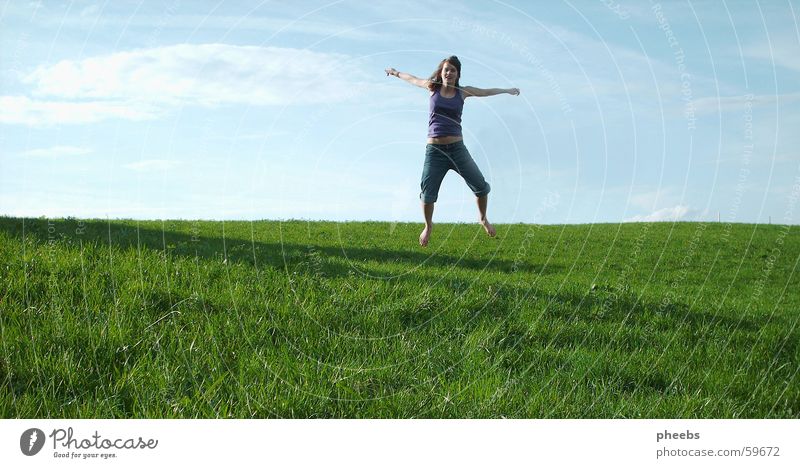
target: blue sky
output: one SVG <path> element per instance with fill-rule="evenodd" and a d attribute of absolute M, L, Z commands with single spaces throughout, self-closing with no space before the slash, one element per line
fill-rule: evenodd
<path fill-rule="evenodd" d="M 580 223 L 665 220 L 796 223 L 800 215 L 800 37 L 797 2 L 582 1 L 568 2 L 400 2 L 209 2 L 199 1 L 47 2 L 5 1 L 0 8 L 0 214 L 18 216 L 168 219 L 300 219 L 422 221 L 418 197 L 427 123 L 428 93 L 382 73 L 387 66 L 426 78 L 442 58 L 455 54 L 462 60 L 462 85 L 521 89 L 522 94 L 468 99 L 463 117 L 465 143 L 492 186 L 488 216 L 494 222 Z M 444 179 L 434 220 L 472 222 L 478 218 L 473 197 L 457 173 Z"/>

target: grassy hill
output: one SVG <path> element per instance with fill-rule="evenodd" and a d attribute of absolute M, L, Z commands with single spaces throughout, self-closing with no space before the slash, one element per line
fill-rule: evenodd
<path fill-rule="evenodd" d="M 800 277 L 800 239 L 796 227 L 684 223 L 561 226 L 499 225 L 497 239 L 487 239 L 479 225 L 437 224 L 429 249 L 416 245 L 421 224 L 301 222 L 122 221 L 0 218 L 0 415 L 5 418 L 212 417 L 452 417 L 585 418 L 589 417 L 800 418 Z"/>

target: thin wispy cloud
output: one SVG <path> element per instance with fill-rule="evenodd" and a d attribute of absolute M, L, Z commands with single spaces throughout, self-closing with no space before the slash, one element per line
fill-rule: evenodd
<path fill-rule="evenodd" d="M 215 44 L 183 44 L 123 52 L 80 60 L 65 60 L 53 65 L 39 67 L 23 81 L 33 86 L 33 95 L 71 99 L 103 99 L 162 104 L 215 106 L 227 104 L 264 105 L 284 105 L 342 101 L 352 83 L 361 73 L 354 67 L 348 65 L 349 57 L 342 54 L 330 54 L 301 49 Z"/>
<path fill-rule="evenodd" d="M 143 160 L 123 165 L 124 168 L 136 172 L 157 172 L 169 170 L 178 167 L 181 163 L 180 161 L 163 159 L 150 159 L 148 160 Z"/>
<path fill-rule="evenodd" d="M 303 35 L 324 38 L 336 37 L 342 39 L 365 41 L 379 40 L 385 38 L 378 30 L 360 27 L 356 24 L 351 24 L 323 19 L 313 15 L 313 9 L 295 15 L 274 13 L 266 14 L 252 11 L 242 15 L 214 15 L 181 13 L 177 14 L 171 10 L 171 5 L 166 3 L 161 13 L 150 12 L 132 16 L 128 12 L 122 13 L 113 11 L 113 5 L 102 10 L 95 5 L 86 7 L 77 14 L 65 15 L 60 13 L 42 17 L 42 23 L 51 27 L 92 28 L 110 28 L 149 29 L 156 25 L 170 29 L 193 29 L 201 27 L 205 30 L 242 31 L 256 31 L 265 34 L 265 38 L 284 35 Z M 278 5 L 268 5 L 274 9 Z"/>
<path fill-rule="evenodd" d="M 795 72 L 800 72 L 800 43 L 789 35 L 786 40 L 781 40 L 777 39 L 769 43 L 766 42 L 755 45 L 748 46 L 743 49 L 743 53 L 745 57 L 754 59 L 791 70 Z"/>
<path fill-rule="evenodd" d="M 24 157 L 60 157 L 79 156 L 92 153 L 92 149 L 88 148 L 71 146 L 51 146 L 53 147 L 33 149 L 22 152 L 20 155 Z"/>
<path fill-rule="evenodd" d="M 63 124 L 89 124 L 114 118 L 136 121 L 153 119 L 160 115 L 160 111 L 151 105 L 143 104 L 136 105 L 124 102 L 87 101 L 43 100 L 30 98 L 26 96 L 0 96 L 0 123 L 9 124 L 19 124 L 33 126 L 43 126 Z"/>
<path fill-rule="evenodd" d="M 694 100 L 694 107 L 696 112 L 701 114 L 727 112 L 742 112 L 746 110 L 746 107 L 752 108 L 761 107 L 774 107 L 778 104 L 783 105 L 800 102 L 800 93 L 788 93 L 784 94 L 772 94 L 748 95 L 713 97 L 705 97 Z"/>
<path fill-rule="evenodd" d="M 91 123 L 111 118 L 142 120 L 155 118 L 178 106 L 216 107 L 225 105 L 280 106 L 335 103 L 345 101 L 356 95 L 355 89 L 365 90 L 369 86 L 365 78 L 366 73 L 346 55 L 323 53 L 300 49 L 219 44 L 184 44 L 123 52 L 77 60 L 63 60 L 53 65 L 40 66 L 23 78 L 22 82 L 32 87 L 31 96 L 0 96 L 0 122 L 33 125 Z"/>

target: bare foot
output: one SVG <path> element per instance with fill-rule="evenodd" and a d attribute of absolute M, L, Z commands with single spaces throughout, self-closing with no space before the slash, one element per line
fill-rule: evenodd
<path fill-rule="evenodd" d="M 495 237 L 496 235 L 496 231 L 494 227 L 487 221 L 489 220 L 483 220 L 485 221 L 480 221 L 481 226 L 482 225 L 486 232 L 489 237 Z"/>
<path fill-rule="evenodd" d="M 432 227 L 433 226 L 430 226 L 426 225 L 419 237 L 419 242 L 422 247 L 426 247 L 428 244 L 430 238 Z"/>

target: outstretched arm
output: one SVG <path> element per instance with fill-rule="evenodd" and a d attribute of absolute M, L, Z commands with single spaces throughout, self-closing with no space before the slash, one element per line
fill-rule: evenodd
<path fill-rule="evenodd" d="M 472 96 L 479 97 L 483 97 L 492 96 L 500 94 L 510 94 L 515 96 L 520 94 L 520 90 L 517 88 L 511 88 L 507 89 L 495 88 L 485 89 L 468 86 L 462 88 L 466 98 Z"/>
<path fill-rule="evenodd" d="M 398 71 L 393 68 L 386 68 L 385 71 L 387 75 L 395 76 L 409 83 L 419 87 L 427 89 L 428 85 L 428 80 L 418 78 L 410 74 Z"/>

